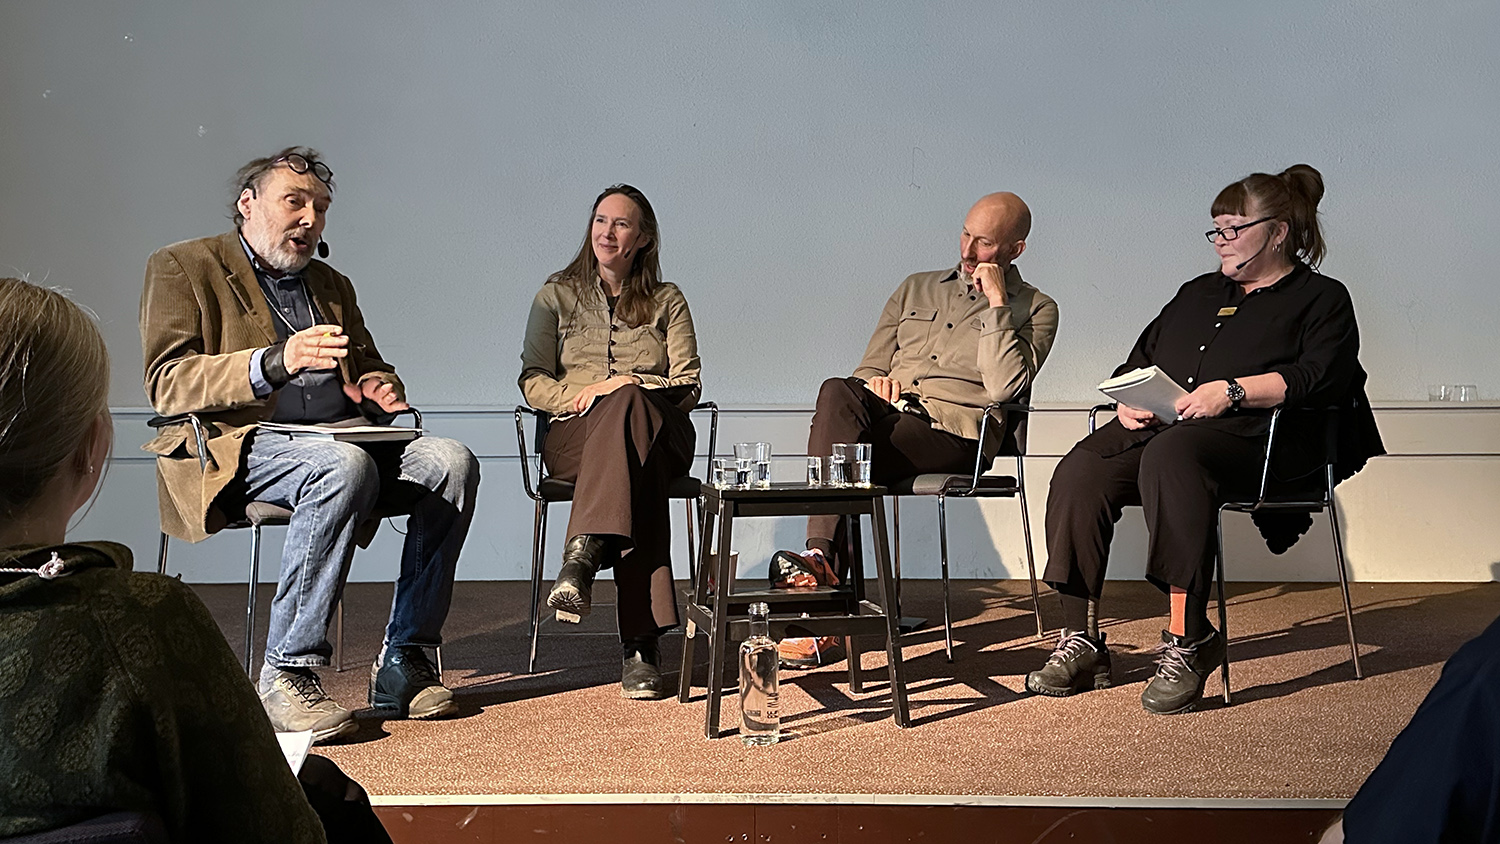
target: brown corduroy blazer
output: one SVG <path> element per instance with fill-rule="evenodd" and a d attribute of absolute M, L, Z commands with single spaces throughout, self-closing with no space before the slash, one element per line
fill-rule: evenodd
<path fill-rule="evenodd" d="M 140 309 L 145 391 L 154 410 L 164 416 L 197 413 L 208 429 L 208 467 L 201 470 L 196 440 L 188 423 L 168 426 L 142 448 L 156 454 L 162 531 L 195 543 L 225 527 L 228 516 L 215 500 L 240 470 L 246 434 L 273 413 L 278 392 L 256 399 L 249 378 L 250 359 L 255 350 L 277 342 L 273 316 L 236 231 L 222 235 L 181 242 L 160 249 L 149 258 Z M 303 272 L 311 297 L 323 319 L 341 326 L 349 339 L 349 355 L 340 362 L 341 377 L 353 384 L 371 375 L 393 385 L 403 400 L 406 392 L 393 367 L 382 360 L 365 326 L 349 279 L 316 259 Z"/>

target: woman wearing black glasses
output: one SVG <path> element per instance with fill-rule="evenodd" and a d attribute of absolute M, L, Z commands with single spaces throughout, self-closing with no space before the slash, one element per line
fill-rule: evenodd
<path fill-rule="evenodd" d="M 576 483 L 560 574 L 546 601 L 562 621 L 577 622 L 592 609 L 592 586 L 598 570 L 614 567 L 619 631 L 623 645 L 622 695 L 635 700 L 664 697 L 657 642 L 661 633 L 679 624 L 671 567 L 667 483 L 689 471 L 696 436 L 688 415 L 700 393 L 700 364 L 691 314 L 680 288 L 661 279 L 658 221 L 645 195 L 630 185 L 614 185 L 596 198 L 582 245 L 571 262 L 549 278 L 532 302 L 525 335 L 519 384 L 530 407 L 552 416 L 541 454 L 551 476 Z"/>
<path fill-rule="evenodd" d="M 1350 408 L 1340 416 L 1342 441 L 1338 475 L 1346 478 L 1383 450 L 1364 391 L 1366 376 L 1358 361 L 1358 332 L 1352 302 L 1344 284 L 1314 271 L 1326 252 L 1316 213 L 1324 191 L 1322 177 L 1312 166 L 1296 165 L 1277 175 L 1255 173 L 1222 189 L 1210 207 L 1215 228 L 1206 233 L 1221 266 L 1184 284 L 1142 334 L 1116 375 L 1155 365 L 1188 393 L 1175 402 L 1174 419 L 1120 404 L 1113 419 L 1076 445 L 1060 463 L 1052 479 L 1046 514 L 1049 561 L 1044 578 L 1059 591 L 1065 621 L 1060 642 L 1044 666 L 1027 677 L 1029 690 L 1059 697 L 1110 685 L 1110 658 L 1096 616 L 1114 527 L 1123 506 L 1142 505 L 1149 534 L 1147 579 L 1170 596 L 1169 629 L 1163 632 L 1157 671 L 1142 693 L 1143 708 L 1158 715 L 1189 711 L 1201 697 L 1206 678 L 1225 658 L 1225 639 L 1208 621 L 1206 607 L 1214 570 L 1218 508 L 1227 497 L 1256 493 L 1273 407 Z M 1321 439 L 1292 435 L 1292 459 L 1277 471 L 1289 479 L 1322 467 Z M 1307 526 L 1290 532 L 1266 533 L 1275 551 L 1285 550 Z"/>

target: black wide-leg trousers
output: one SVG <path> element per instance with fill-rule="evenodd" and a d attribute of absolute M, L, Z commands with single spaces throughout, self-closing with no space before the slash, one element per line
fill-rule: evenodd
<path fill-rule="evenodd" d="M 1180 422 L 1153 432 L 1129 432 L 1113 420 L 1076 445 L 1061 461 L 1051 479 L 1045 522 L 1049 559 L 1043 578 L 1064 594 L 1098 599 L 1102 591 L 1114 529 L 1124 506 L 1142 505 L 1148 532 L 1147 578 L 1159 588 L 1177 587 L 1205 599 L 1212 585 L 1219 506 L 1228 498 L 1254 493 L 1258 486 L 1266 442 L 1265 436 L 1245 436 L 1190 422 Z"/>

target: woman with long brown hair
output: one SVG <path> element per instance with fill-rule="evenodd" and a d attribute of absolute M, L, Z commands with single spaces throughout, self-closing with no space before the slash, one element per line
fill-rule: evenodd
<path fill-rule="evenodd" d="M 1045 666 L 1027 676 L 1028 690 L 1058 697 L 1112 684 L 1110 656 L 1098 627 L 1097 610 L 1114 526 L 1124 505 L 1142 505 L 1150 538 L 1146 578 L 1169 596 L 1168 629 L 1163 631 L 1157 671 L 1141 695 L 1147 712 L 1165 714 L 1189 711 L 1202 696 L 1205 679 L 1224 660 L 1226 643 L 1205 615 L 1216 553 L 1215 529 L 1219 505 L 1227 498 L 1256 490 L 1273 407 L 1342 407 L 1338 475 L 1346 478 L 1383 450 L 1364 391 L 1366 375 L 1358 360 L 1359 336 L 1351 297 L 1342 283 L 1315 271 L 1326 251 L 1316 214 L 1324 189 L 1321 173 L 1308 165 L 1296 165 L 1278 174 L 1255 173 L 1224 188 L 1211 205 L 1213 227 L 1206 235 L 1216 251 L 1219 267 L 1184 284 L 1142 335 L 1115 375 L 1155 365 L 1189 392 L 1175 403 L 1176 419 L 1159 419 L 1150 411 L 1119 405 L 1116 417 L 1076 445 L 1054 471 L 1045 514 L 1049 560 L 1044 578 L 1058 590 L 1064 615 L 1062 637 Z M 1296 453 L 1278 469 L 1288 481 L 1322 467 L 1320 431 L 1310 437 L 1280 436 Z M 1267 537 L 1285 545 L 1296 537 Z"/>
<path fill-rule="evenodd" d="M 661 278 L 658 222 L 649 201 L 637 188 L 622 184 L 609 187 L 595 200 L 584 242 L 568 266 L 550 276 L 533 301 L 527 325 L 519 384 L 529 406 L 553 416 L 541 453 L 551 476 L 576 483 L 561 572 L 546 601 L 562 621 L 576 621 L 591 610 L 593 580 L 600 569 L 613 567 L 622 650 L 622 695 L 632 699 L 655 699 L 664 696 L 657 642 L 661 633 L 679 624 L 671 569 L 667 482 L 689 471 L 696 436 L 688 416 L 700 393 L 700 363 L 691 315 L 680 289 Z"/>

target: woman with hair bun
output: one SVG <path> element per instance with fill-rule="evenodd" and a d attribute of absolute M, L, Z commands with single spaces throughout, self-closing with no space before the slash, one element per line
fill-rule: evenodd
<path fill-rule="evenodd" d="M 1319 171 L 1300 163 L 1278 174 L 1255 173 L 1222 189 L 1211 205 L 1213 228 L 1205 234 L 1217 253 L 1219 267 L 1184 284 L 1142 334 L 1116 375 L 1156 365 L 1189 393 L 1176 402 L 1176 419 L 1160 419 L 1147 410 L 1118 405 L 1116 417 L 1073 447 L 1053 474 L 1045 517 L 1049 560 L 1044 577 L 1059 593 L 1065 620 L 1059 643 L 1044 666 L 1026 677 L 1028 690 L 1059 697 L 1110 685 L 1110 655 L 1096 620 L 1113 530 L 1124 506 L 1142 505 L 1150 538 L 1146 577 L 1170 597 L 1169 626 L 1163 633 L 1156 673 L 1141 694 L 1146 711 L 1163 715 L 1191 710 L 1202 696 L 1205 680 L 1225 659 L 1225 639 L 1208 621 L 1206 610 L 1214 569 L 1218 508 L 1227 498 L 1256 493 L 1274 407 L 1341 407 L 1339 479 L 1354 474 L 1370 456 L 1384 453 L 1364 391 L 1366 376 L 1358 361 L 1359 336 L 1352 302 L 1344 284 L 1315 271 L 1326 252 L 1316 213 L 1325 188 Z M 1321 438 L 1282 434 L 1277 439 L 1291 448 L 1276 471 L 1280 479 L 1295 479 L 1322 467 Z M 1268 534 L 1274 550 L 1285 550 L 1285 537 Z"/>

